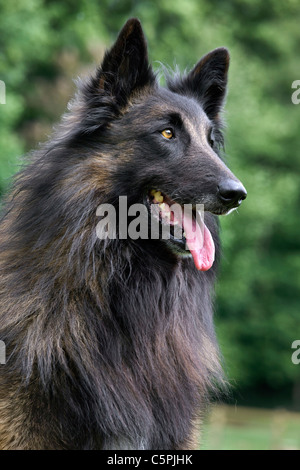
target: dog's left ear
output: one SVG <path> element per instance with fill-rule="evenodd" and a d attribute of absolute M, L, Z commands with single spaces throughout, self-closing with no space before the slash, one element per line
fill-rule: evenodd
<path fill-rule="evenodd" d="M 154 82 L 155 78 L 148 61 L 147 45 L 140 21 L 136 17 L 128 20 L 122 29 L 114 45 L 105 55 L 97 74 L 96 83 L 99 92 L 114 97 L 118 105 L 125 106 L 132 92 Z"/>
<path fill-rule="evenodd" d="M 228 50 L 222 47 L 212 51 L 203 57 L 189 73 L 178 82 L 173 82 L 172 80 L 168 83 L 171 90 L 178 93 L 191 94 L 199 100 L 204 110 L 210 119 L 217 119 L 219 113 L 222 107 L 226 93 L 228 71 L 230 58 Z"/>

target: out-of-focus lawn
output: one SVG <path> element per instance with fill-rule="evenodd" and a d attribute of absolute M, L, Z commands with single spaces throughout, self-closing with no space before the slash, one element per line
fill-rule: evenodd
<path fill-rule="evenodd" d="M 300 413 L 294 413 L 283 410 L 270 410 L 222 405 L 213 408 L 204 428 L 202 435 L 202 442 L 200 448 L 204 450 L 210 450 L 214 449 L 221 450 L 277 450 L 282 449 L 293 450 L 300 450 Z"/>

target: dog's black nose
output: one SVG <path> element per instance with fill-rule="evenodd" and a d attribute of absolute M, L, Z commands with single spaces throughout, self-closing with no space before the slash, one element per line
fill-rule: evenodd
<path fill-rule="evenodd" d="M 223 203 L 227 206 L 236 207 L 240 205 L 242 201 L 246 198 L 247 192 L 241 182 L 228 178 L 221 181 L 218 188 L 219 194 L 218 192 L 219 197 Z"/>

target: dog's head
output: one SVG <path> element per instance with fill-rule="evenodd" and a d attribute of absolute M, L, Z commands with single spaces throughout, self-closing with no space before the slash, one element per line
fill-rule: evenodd
<path fill-rule="evenodd" d="M 96 74 L 83 88 L 83 95 L 88 105 L 89 112 L 82 115 L 80 126 L 80 134 L 88 134 L 90 141 L 92 134 L 95 142 L 101 142 L 101 149 L 114 156 L 112 163 L 115 169 L 113 173 L 115 195 L 127 195 L 131 203 L 143 201 L 149 207 L 155 203 L 161 208 L 160 219 L 162 224 L 179 225 L 183 233 L 181 238 L 173 234 L 167 245 L 180 254 L 192 253 L 197 269 L 206 270 L 212 265 L 214 256 L 214 243 L 209 228 L 211 215 L 206 223 L 196 217 L 196 204 L 202 204 L 206 212 L 217 215 L 226 214 L 240 205 L 247 193 L 243 185 L 231 172 L 220 157 L 220 150 L 223 144 L 221 113 L 226 92 L 229 55 L 227 48 L 218 48 L 204 56 L 189 73 L 183 76 L 167 77 L 167 87 L 161 87 L 148 61 L 146 41 L 139 21 L 131 18 L 122 29 L 115 44 L 106 54 Z M 192 205 L 192 215 L 187 216 L 170 213 L 170 207 L 175 203 L 182 207 L 186 204 Z M 193 249 L 188 241 L 192 233 L 196 233 Z M 199 225 L 202 231 L 197 234 Z"/>

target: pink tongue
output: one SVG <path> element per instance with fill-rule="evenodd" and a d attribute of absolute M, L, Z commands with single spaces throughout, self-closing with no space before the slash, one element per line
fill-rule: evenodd
<path fill-rule="evenodd" d="M 183 211 L 182 225 L 184 229 L 188 248 L 192 254 L 195 265 L 198 270 L 202 271 L 206 271 L 212 267 L 215 257 L 215 248 L 213 240 L 211 234 L 209 230 L 206 226 L 202 220 L 200 224 L 193 218 L 186 216 Z M 198 219 L 198 213 L 197 216 Z"/>

